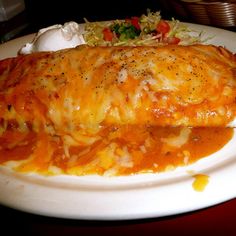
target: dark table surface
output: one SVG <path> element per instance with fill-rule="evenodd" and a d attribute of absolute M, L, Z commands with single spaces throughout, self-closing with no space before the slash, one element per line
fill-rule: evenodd
<path fill-rule="evenodd" d="M 64 235 L 113 235 L 111 236 L 120 235 L 173 235 L 194 236 L 207 235 L 218 236 L 216 235 L 232 236 L 236 235 L 236 199 L 234 199 L 209 208 L 188 213 L 161 218 L 144 219 L 124 221 L 88 221 L 65 219 L 42 216 L 22 212 L 2 206 L 0 206 L 1 224 L 1 231 L 5 228 L 11 232 L 16 232 L 20 235 L 55 235 L 59 236 Z"/>
<path fill-rule="evenodd" d="M 148 9 L 154 12 L 159 11 L 163 19 L 170 19 L 174 18 L 184 22 L 201 23 L 191 16 L 185 17 L 175 11 L 168 2 L 174 1 L 176 0 L 139 0 L 138 2 L 135 0 L 120 0 L 113 3 L 106 0 L 92 1 L 83 1 L 83 7 L 80 2 L 81 1 L 67 0 L 66 2 L 54 0 L 49 1 L 47 0 L 25 0 L 25 10 L 14 17 L 4 22 L 0 22 L 0 43 L 23 35 L 36 32 L 40 29 L 55 24 L 63 24 L 69 21 L 75 21 L 79 23 L 84 23 L 84 18 L 90 21 L 94 21 L 118 19 L 124 19 L 133 16 L 139 16 L 142 14 L 146 14 Z M 236 31 L 236 26 L 225 27 L 226 30 Z M 220 25 L 212 25 L 210 26 L 220 27 Z"/>

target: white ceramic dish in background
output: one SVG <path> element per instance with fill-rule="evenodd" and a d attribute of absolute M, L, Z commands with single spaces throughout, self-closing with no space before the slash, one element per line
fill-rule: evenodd
<path fill-rule="evenodd" d="M 4 167 L 0 167 L 0 203 L 7 206 L 20 210 L 32 213 L 57 217 L 78 219 L 111 220 L 138 219 L 142 218 L 159 217 L 182 213 L 204 208 L 232 199 L 236 196 L 236 153 L 235 149 L 236 141 L 236 134 L 233 139 L 223 148 L 216 153 L 203 159 L 192 165 L 182 168 L 178 168 L 174 171 L 158 174 L 143 174 L 131 176 L 115 177 L 87 176 L 64 176 L 66 175 L 46 177 L 33 174 L 27 174 L 27 175 L 16 173 Z M 232 32 L 211 27 L 193 24 L 188 24 L 191 28 L 205 32 L 205 37 L 214 36 L 208 43 L 225 46 L 230 50 L 235 52 L 236 40 L 236 34 Z M 20 47 L 27 42 L 31 41 L 34 35 L 32 34 L 8 42 L 0 45 L 0 59 L 15 56 Z M 205 174 L 209 176 L 209 182 L 204 191 L 200 192 L 195 191 L 192 185 L 194 178 L 190 173 L 195 174 Z"/>

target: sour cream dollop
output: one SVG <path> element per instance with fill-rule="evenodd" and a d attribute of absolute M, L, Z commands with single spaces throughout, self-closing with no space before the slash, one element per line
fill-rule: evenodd
<path fill-rule="evenodd" d="M 58 24 L 50 26 L 46 28 L 40 29 L 32 41 L 32 42 L 26 44 L 19 50 L 19 54 L 29 54 L 34 52 L 45 51 L 55 51 L 67 48 L 72 48 L 82 44 L 85 44 L 85 41 L 83 37 L 84 30 L 83 26 L 78 24 L 78 23 L 71 21 L 70 22 L 66 22 L 64 25 Z"/>

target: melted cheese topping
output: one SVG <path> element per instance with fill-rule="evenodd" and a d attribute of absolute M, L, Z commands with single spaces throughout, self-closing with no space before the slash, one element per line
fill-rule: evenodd
<path fill-rule="evenodd" d="M 14 119 L 31 123 L 38 130 L 41 125 L 44 129 L 49 123 L 59 133 L 68 133 L 75 136 L 82 126 L 87 127 L 103 124 L 145 124 L 163 126 L 226 126 L 234 120 L 236 112 L 235 96 L 236 98 L 235 79 L 236 61 L 234 55 L 224 49 L 219 47 L 199 45 L 189 46 L 175 46 L 157 47 L 91 47 L 81 46 L 75 49 L 65 50 L 54 53 L 38 53 L 2 61 L 0 65 L 0 93 L 1 99 L 0 104 L 1 108 L 0 117 L 5 120 L 10 120 L 12 115 Z M 14 114 L 10 112 L 14 110 Z"/>
<path fill-rule="evenodd" d="M 189 46 L 170 45 L 161 47 L 93 47 L 81 46 L 74 49 L 64 50 L 53 53 L 48 52 L 32 54 L 0 61 L 0 162 L 8 164 L 15 160 L 21 160 L 15 169 L 22 171 L 36 171 L 42 173 L 61 172 L 80 175 L 94 173 L 110 175 L 135 173 L 145 171 L 160 171 L 172 169 L 179 165 L 186 165 L 221 148 L 232 136 L 233 131 L 224 127 L 234 123 L 236 111 L 236 88 L 235 77 L 236 63 L 235 56 L 225 49 L 220 47 L 199 45 Z M 205 150 L 199 152 L 196 147 L 199 142 L 207 144 Z M 206 132 L 201 128 L 196 127 L 212 127 Z M 218 141 L 214 140 L 217 134 L 222 137 Z M 171 126 L 180 128 L 167 128 Z"/>

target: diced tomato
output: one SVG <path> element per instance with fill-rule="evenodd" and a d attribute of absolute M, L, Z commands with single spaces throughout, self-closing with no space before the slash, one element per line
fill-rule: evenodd
<path fill-rule="evenodd" d="M 181 41 L 178 37 L 172 36 L 174 37 L 167 37 L 163 39 L 163 41 L 169 44 L 177 44 Z"/>
<path fill-rule="evenodd" d="M 103 31 L 103 39 L 106 41 L 112 41 L 113 37 L 114 37 L 113 33 L 110 28 L 104 28 Z"/>
<path fill-rule="evenodd" d="M 170 30 L 170 26 L 168 22 L 164 20 L 159 20 L 161 21 L 157 24 L 156 28 L 157 32 L 162 33 L 163 35 L 167 34 Z"/>
<path fill-rule="evenodd" d="M 136 29 L 140 30 L 139 17 L 132 17 L 131 19 L 131 23 Z"/>
<path fill-rule="evenodd" d="M 141 26 L 140 28 L 139 19 L 139 17 L 133 17 L 125 19 L 126 22 L 132 24 L 136 29 L 140 30 Z"/>

